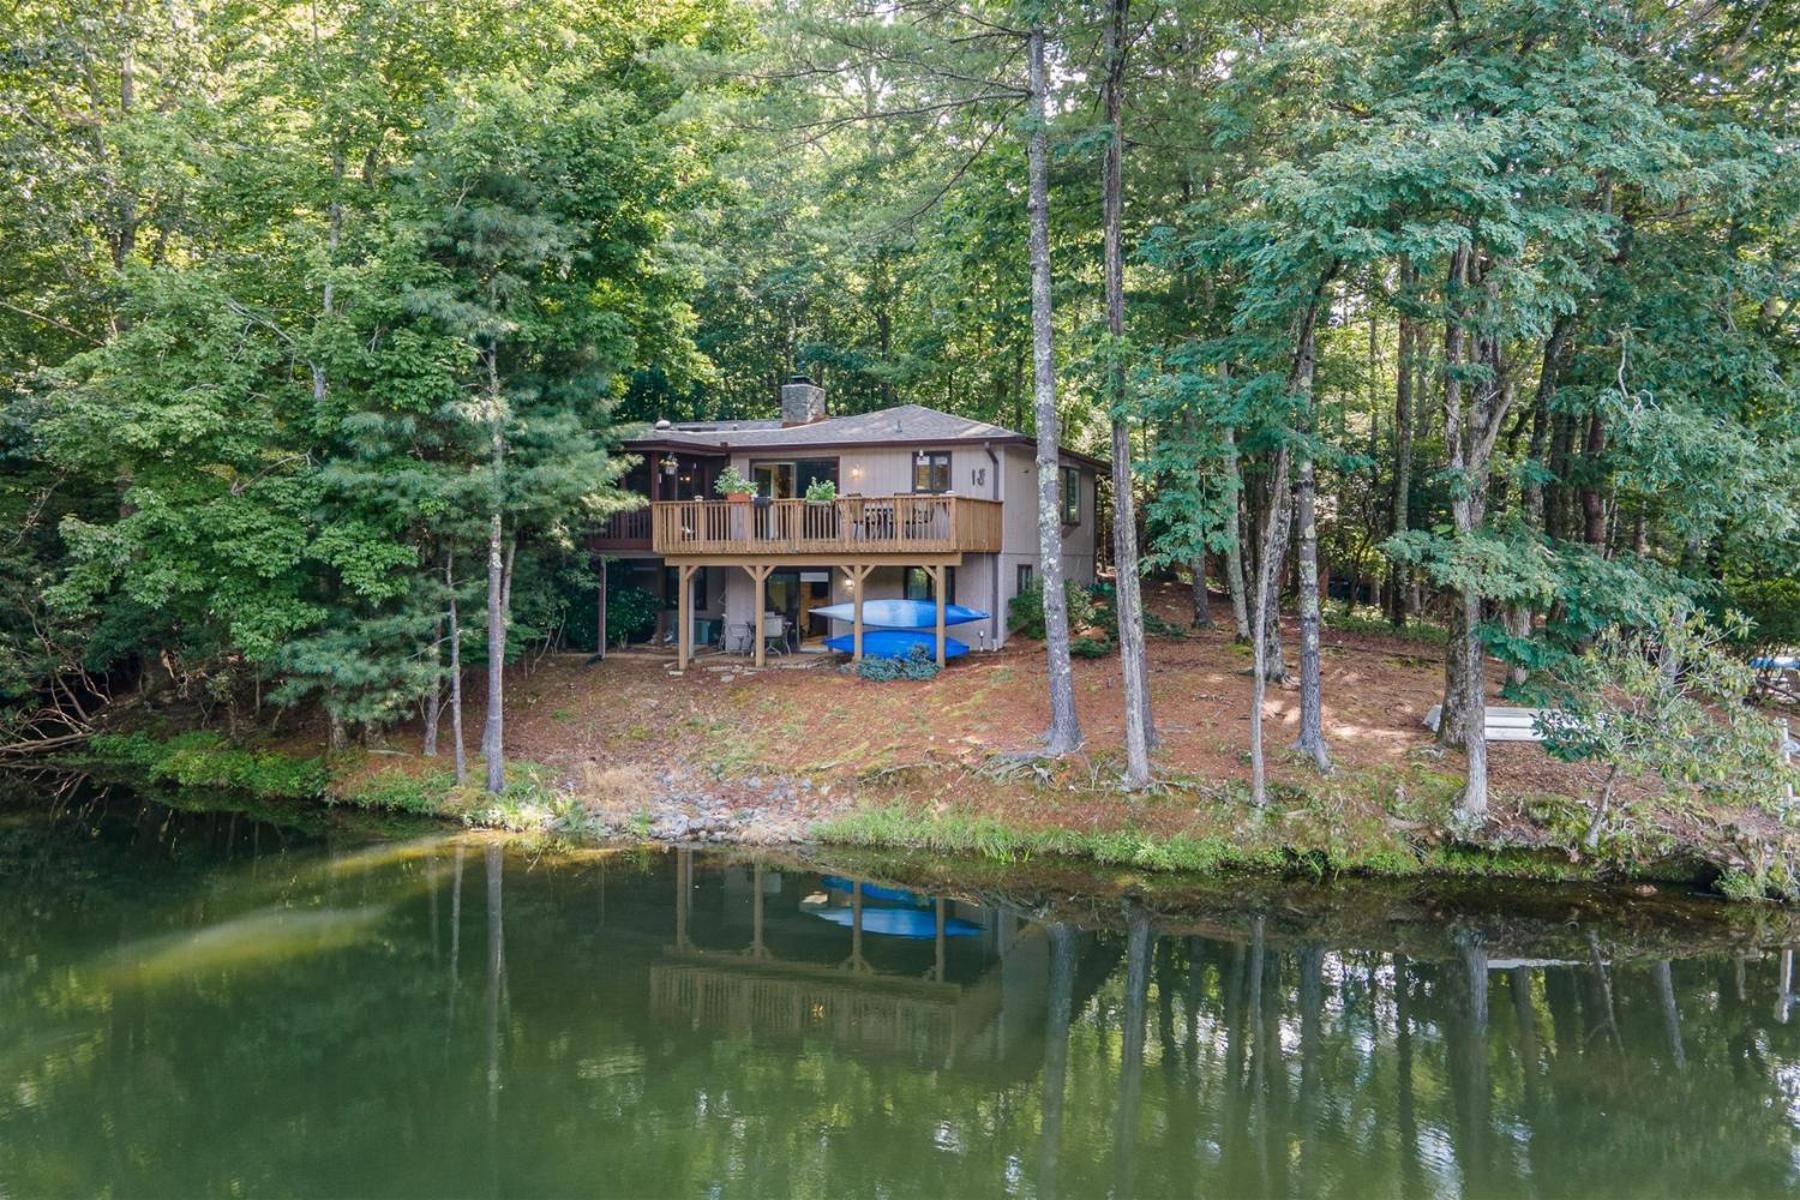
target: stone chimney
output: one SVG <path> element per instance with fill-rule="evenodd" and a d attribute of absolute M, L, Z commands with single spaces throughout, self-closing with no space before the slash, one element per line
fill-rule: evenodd
<path fill-rule="evenodd" d="M 827 415 L 824 389 L 804 375 L 794 375 L 781 388 L 781 420 L 784 427 L 809 424 L 824 419 Z"/>

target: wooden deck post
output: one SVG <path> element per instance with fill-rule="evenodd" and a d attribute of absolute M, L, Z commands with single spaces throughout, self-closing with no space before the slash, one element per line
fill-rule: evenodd
<path fill-rule="evenodd" d="M 946 664 L 946 570 L 944 566 L 939 565 L 928 569 L 934 582 L 935 610 L 936 623 L 935 628 L 936 662 L 941 669 Z"/>
<path fill-rule="evenodd" d="M 867 565 L 852 565 L 850 569 L 853 591 L 853 662 L 861 662 L 863 655 L 863 639 L 864 633 L 863 610 L 865 585 L 867 577 L 873 568 Z"/>
<path fill-rule="evenodd" d="M 683 565 L 678 568 L 678 628 L 677 633 L 678 669 L 685 672 L 692 654 L 693 628 L 691 597 L 691 580 L 698 567 Z"/>
<path fill-rule="evenodd" d="M 766 581 L 774 565 L 746 565 L 745 568 L 753 580 L 754 613 L 753 618 L 754 665 L 758 668 L 765 666 L 766 650 L 764 636 L 764 615 L 766 604 Z"/>

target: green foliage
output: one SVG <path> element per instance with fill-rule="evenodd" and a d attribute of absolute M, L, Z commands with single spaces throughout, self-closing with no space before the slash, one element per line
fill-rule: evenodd
<path fill-rule="evenodd" d="M 1746 649 L 1770 651 L 1800 649 L 1800 578 L 1727 579 L 1716 596 L 1708 597 L 1706 606 L 1715 621 L 1721 621 L 1727 612 L 1737 612 L 1747 620 L 1748 626 L 1726 626 L 1741 632 L 1733 641 Z"/>
<path fill-rule="evenodd" d="M 718 475 L 715 481 L 714 492 L 721 496 L 740 494 L 755 494 L 758 490 L 756 484 L 741 473 L 734 464 L 728 464 Z"/>
<path fill-rule="evenodd" d="M 1011 631 L 1028 638 L 1041 640 L 1045 635 L 1042 579 L 1034 578 L 1031 584 L 1017 593 L 1010 601 L 1008 607 L 1008 624 Z M 1090 591 L 1071 580 L 1065 580 L 1069 626 L 1072 632 L 1095 625 L 1098 612 L 1094 596 Z"/>
<path fill-rule="evenodd" d="M 632 641 L 647 638 L 654 629 L 661 607 L 661 601 L 647 590 L 633 586 L 622 585 L 608 588 L 606 618 L 609 645 L 622 646 Z"/>
<path fill-rule="evenodd" d="M 332 789 L 330 801 L 364 809 L 400 812 L 426 816 L 442 816 L 455 790 L 454 777 L 447 769 L 425 772 L 385 771 L 359 777 L 347 786 Z"/>
<path fill-rule="evenodd" d="M 811 502 L 831 502 L 837 498 L 837 488 L 835 482 L 829 479 L 814 479 L 807 487 L 804 498 Z"/>
<path fill-rule="evenodd" d="M 1561 758 L 1599 762 L 1609 771 L 1588 841 L 1596 842 L 1614 791 L 1621 782 L 1652 786 L 1676 798 L 1782 814 L 1789 775 L 1782 763 L 1777 725 L 1745 702 L 1754 681 L 1749 668 L 1721 648 L 1726 637 L 1698 613 L 1672 602 L 1660 605 L 1656 622 L 1644 629 L 1613 628 L 1604 632 L 1590 651 L 1568 664 L 1563 673 L 1570 700 L 1541 721 L 1546 748 Z"/>
<path fill-rule="evenodd" d="M 134 778 L 184 788 L 201 788 L 234 792 L 260 799 L 312 799 L 323 795 L 328 775 L 323 759 L 299 758 L 276 752 L 232 748 L 221 734 L 197 731 L 160 741 L 142 732 L 120 735 L 97 735 L 89 741 L 88 754 L 101 765 L 128 769 Z"/>
<path fill-rule="evenodd" d="M 1103 636 L 1084 635 L 1072 639 L 1070 645 L 1070 655 L 1080 658 L 1093 659 L 1105 657 L 1113 653 L 1117 648 L 1116 643 L 1109 637 Z"/>
<path fill-rule="evenodd" d="M 858 677 L 875 682 L 889 682 L 899 680 L 923 681 L 936 677 L 941 670 L 936 661 L 935 651 L 920 645 L 912 645 L 904 657 L 866 656 L 855 666 Z"/>

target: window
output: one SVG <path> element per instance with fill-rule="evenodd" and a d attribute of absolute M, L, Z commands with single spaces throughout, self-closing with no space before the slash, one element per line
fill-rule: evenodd
<path fill-rule="evenodd" d="M 751 474 L 758 487 L 758 494 L 773 499 L 791 499 L 803 496 L 807 488 L 816 481 L 827 480 L 837 484 L 838 460 L 834 458 L 777 462 L 757 462 L 752 464 Z"/>
<path fill-rule="evenodd" d="M 951 456 L 949 452 L 918 452 L 913 458 L 913 481 L 912 490 L 916 493 L 945 493 L 951 490 Z"/>
<path fill-rule="evenodd" d="M 1081 522 L 1081 484 L 1079 471 L 1074 467 L 1061 467 L 1061 499 L 1062 513 L 1061 520 L 1064 525 L 1075 525 Z"/>
<path fill-rule="evenodd" d="M 911 600 L 931 601 L 935 599 L 931 575 L 923 568 L 914 567 L 904 569 L 904 597 Z M 946 587 L 946 603 L 955 603 L 956 593 L 956 571 L 954 567 L 945 567 Z"/>
<path fill-rule="evenodd" d="M 1033 584 L 1035 575 L 1034 566 L 1029 563 L 1020 563 L 1017 567 L 1017 584 L 1016 593 L 1022 593 L 1028 591 Z"/>

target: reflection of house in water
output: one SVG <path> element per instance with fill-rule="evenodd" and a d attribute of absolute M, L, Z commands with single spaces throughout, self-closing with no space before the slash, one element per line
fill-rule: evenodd
<path fill-rule="evenodd" d="M 1034 1038 L 1046 1011 L 1049 956 L 1044 931 L 1009 912 L 895 892 L 836 877 L 737 865 L 696 883 L 690 852 L 678 853 L 674 942 L 650 971 L 652 1009 L 659 1015 L 703 1027 L 762 1036 L 827 1036 L 840 1047 L 900 1054 L 916 1061 L 952 1065 L 960 1058 L 999 1061 L 1017 1052 L 1022 1066 L 1037 1062 Z"/>

